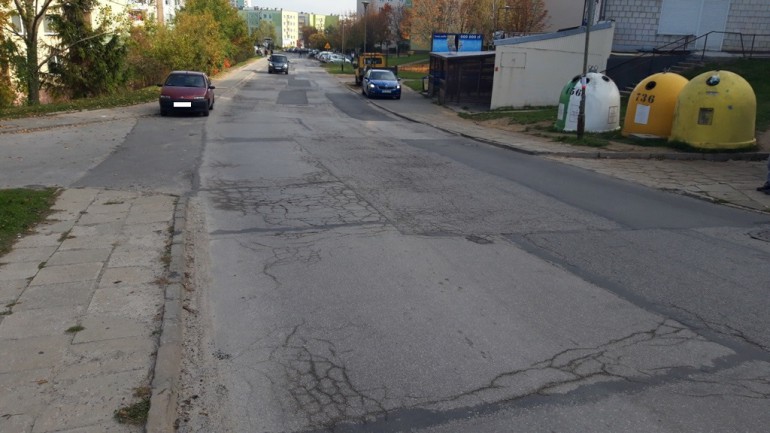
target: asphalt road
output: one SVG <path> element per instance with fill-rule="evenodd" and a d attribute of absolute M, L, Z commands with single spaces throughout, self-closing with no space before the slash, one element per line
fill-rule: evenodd
<path fill-rule="evenodd" d="M 181 431 L 295 432 L 700 431 L 761 431 L 770 419 L 767 298 L 770 274 L 763 266 L 770 254 L 767 243 L 750 236 L 770 223 L 766 216 L 663 193 L 538 158 L 493 148 L 388 115 L 316 68 L 311 60 L 300 60 L 288 76 L 267 75 L 257 63 L 229 99 L 221 97 L 217 114 L 208 121 L 197 197 L 197 297 L 190 300 L 197 313 L 190 324 L 202 336 L 188 356 Z"/>
<path fill-rule="evenodd" d="M 179 432 L 691 432 L 764 431 L 770 422 L 770 325 L 768 301 L 770 245 L 761 234 L 770 230 L 768 215 L 743 211 L 657 191 L 551 161 L 491 147 L 392 116 L 344 87 L 308 59 L 295 59 L 290 75 L 268 75 L 263 60 L 217 82 L 217 103 L 209 118 L 182 115 L 160 118 L 155 104 L 133 107 L 124 113 L 93 114 L 77 127 L 19 133 L 0 156 L 0 184 L 5 187 L 37 184 L 160 191 L 188 196 L 188 269 L 184 360 L 181 369 Z M 406 93 L 401 101 L 382 101 L 397 108 L 417 95 Z"/>

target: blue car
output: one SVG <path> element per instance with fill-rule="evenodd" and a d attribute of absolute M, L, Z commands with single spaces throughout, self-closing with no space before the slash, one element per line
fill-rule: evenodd
<path fill-rule="evenodd" d="M 378 97 L 386 97 L 396 99 L 401 99 L 401 86 L 399 80 L 392 71 L 383 69 L 370 69 L 364 74 L 362 85 L 362 93 L 369 98 Z"/>

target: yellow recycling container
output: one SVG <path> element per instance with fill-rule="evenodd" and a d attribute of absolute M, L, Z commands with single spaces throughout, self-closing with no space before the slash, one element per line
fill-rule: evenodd
<path fill-rule="evenodd" d="M 629 98 L 622 132 L 622 136 L 632 136 L 640 138 L 667 138 L 671 135 L 674 113 L 678 97 L 682 89 L 688 84 L 688 80 L 679 74 L 667 72 L 653 74 L 641 81 L 634 89 Z"/>
<path fill-rule="evenodd" d="M 749 83 L 739 75 L 728 71 L 710 71 L 693 78 L 680 92 L 676 106 L 672 131 L 669 141 L 680 141 L 697 148 L 708 149 L 737 149 L 753 147 L 756 143 L 755 133 L 756 115 L 756 96 Z"/>

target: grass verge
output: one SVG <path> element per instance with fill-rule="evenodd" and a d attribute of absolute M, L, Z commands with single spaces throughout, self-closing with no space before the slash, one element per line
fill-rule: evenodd
<path fill-rule="evenodd" d="M 143 425 L 146 423 L 150 407 L 151 393 L 150 387 L 142 387 L 134 389 L 134 397 L 140 400 L 128 406 L 123 407 L 117 410 L 114 415 L 117 421 L 122 424 L 137 425 Z"/>
<path fill-rule="evenodd" d="M 4 108 L 0 108 L 0 119 L 42 116 L 48 114 L 60 112 L 91 110 L 127 106 L 148 102 L 156 101 L 159 95 L 159 88 L 155 86 L 133 91 L 127 91 L 119 94 L 83 99 L 78 99 L 69 101 L 46 104 L 17 106 Z"/>
<path fill-rule="evenodd" d="M 46 188 L 41 190 L 25 189 L 10 189 L 0 190 L 0 257 L 9 251 L 20 235 L 26 233 L 37 224 L 45 219 L 50 213 L 50 209 L 58 195 L 58 190 L 54 188 Z"/>

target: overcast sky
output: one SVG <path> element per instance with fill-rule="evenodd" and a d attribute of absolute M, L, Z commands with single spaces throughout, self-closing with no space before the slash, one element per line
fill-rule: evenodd
<path fill-rule="evenodd" d="M 292 11 L 299 12 L 304 12 L 328 15 L 335 14 L 342 14 L 355 11 L 358 0 L 252 0 L 252 4 L 257 7 L 276 8 L 281 8 Z"/>

